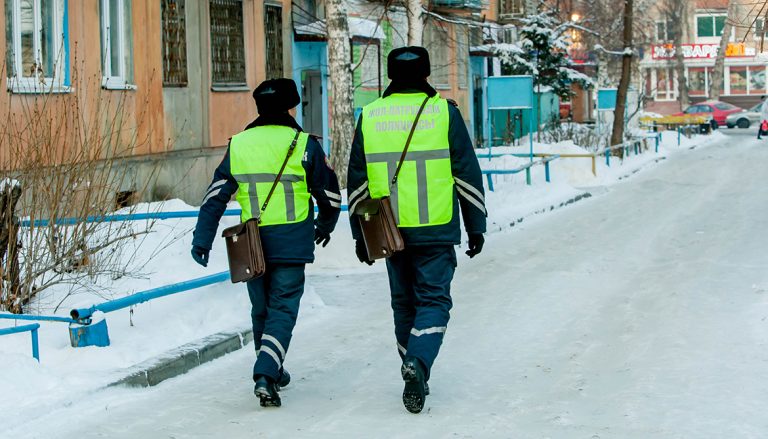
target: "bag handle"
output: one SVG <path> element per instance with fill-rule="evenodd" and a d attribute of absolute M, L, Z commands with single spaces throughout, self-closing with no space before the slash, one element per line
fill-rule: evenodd
<path fill-rule="evenodd" d="M 265 211 L 270 200 L 278 184 L 287 165 L 288 161 L 292 155 L 297 145 L 298 139 L 300 135 L 300 131 L 297 130 L 292 142 L 289 147 L 287 154 L 279 172 L 264 202 L 260 211 L 258 221 L 261 222 L 261 215 Z"/>
<path fill-rule="evenodd" d="M 423 111 L 430 97 L 428 95 L 424 100 L 419 109 L 411 129 L 408 137 L 402 154 L 399 161 L 398 166 L 392 180 L 390 187 L 391 188 L 395 186 L 402 166 L 407 154 L 408 149 L 410 144 L 418 122 Z"/>

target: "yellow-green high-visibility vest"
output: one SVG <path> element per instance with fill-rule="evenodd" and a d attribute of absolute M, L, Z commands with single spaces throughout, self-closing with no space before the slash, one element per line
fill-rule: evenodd
<path fill-rule="evenodd" d="M 296 133 L 294 129 L 282 126 L 261 126 L 246 130 L 232 137 L 230 144 L 230 162 L 231 172 L 238 184 L 236 199 L 242 208 L 241 219 L 244 222 L 252 218 L 261 218 L 260 224 L 263 226 L 296 223 L 303 221 L 308 217 L 310 196 L 307 186 L 305 169 L 302 165 L 302 159 L 305 153 L 308 137 L 306 133 L 300 134 L 295 148 L 277 185 L 266 210 L 260 214 L 261 207 L 275 181 Z"/>
<path fill-rule="evenodd" d="M 400 94 L 395 93 L 385 98 L 381 98 L 364 107 L 362 115 L 362 130 L 370 195 L 375 199 L 390 196 L 399 227 L 419 227 L 445 224 L 451 221 L 453 213 L 454 183 L 451 168 L 448 134 L 449 130 L 448 102 L 437 95 L 429 99 L 420 117 L 395 187 L 390 192 L 390 185 L 417 113 L 427 95 L 422 93 Z"/>

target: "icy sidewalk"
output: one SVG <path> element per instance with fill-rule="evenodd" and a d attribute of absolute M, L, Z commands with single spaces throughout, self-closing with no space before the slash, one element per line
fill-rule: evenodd
<path fill-rule="evenodd" d="M 722 142 L 703 151 L 671 156 L 663 165 L 640 173 L 592 199 L 527 220 L 509 232 L 490 234 L 484 253 L 471 261 L 461 254 L 453 289 L 454 306 L 448 331 L 430 383 L 431 391 L 425 410 L 418 417 L 405 412 L 400 400 L 402 385 L 393 334 L 385 273 L 362 271 L 356 274 L 315 273 L 309 277 L 326 307 L 299 322 L 286 365 L 296 380 L 283 393 L 283 408 L 269 411 L 259 408 L 248 376 L 253 355 L 247 348 L 149 390 L 109 389 L 47 412 L 33 423 L 12 422 L 5 432 L 12 437 L 150 438 L 255 437 L 319 438 L 675 438 L 762 438 L 768 427 L 763 408 L 768 404 L 768 350 L 768 253 L 768 210 L 768 188 L 763 179 L 768 148 L 752 140 L 736 146 Z"/>
<path fill-rule="evenodd" d="M 71 403 L 112 382 L 122 379 L 134 366 L 180 346 L 222 332 L 238 331 L 249 326 L 249 302 L 244 286 L 225 283 L 160 299 L 106 315 L 113 344 L 108 348 L 70 348 L 66 324 L 43 322 L 40 335 L 42 361 L 39 365 L 30 358 L 28 334 L 0 338 L 3 372 L 0 376 L 0 412 L 17 422 L 29 421 L 48 409 Z M 683 147 L 677 147 L 673 135 L 667 135 L 659 155 L 650 152 L 629 158 L 621 167 L 616 159 L 609 170 L 601 161 L 597 179 L 591 176 L 590 164 L 560 160 L 552 163 L 553 183 L 545 185 L 541 167 L 534 170 L 532 186 L 525 186 L 523 175 L 496 178 L 496 192 L 486 194 L 489 211 L 489 231 L 506 230 L 536 212 L 543 212 L 584 194 L 583 186 L 612 185 L 620 178 L 667 155 L 686 151 L 688 146 L 718 141 L 719 136 L 696 138 Z M 111 292 L 99 291 L 66 298 L 57 313 L 65 316 L 69 309 L 101 302 L 105 299 L 226 270 L 226 258 L 221 239 L 216 242 L 209 267 L 205 269 L 194 264 L 188 255 L 194 219 L 159 221 L 153 234 L 143 242 L 137 258 L 149 258 L 151 253 L 157 252 L 143 279 L 115 281 Z M 336 276 L 360 273 L 383 273 L 384 264 L 376 264 L 372 270 L 357 262 L 346 216 L 342 217 L 329 247 L 317 251 L 317 263 L 308 267 L 308 283 L 301 311 L 301 321 L 325 320 L 332 313 L 327 302 L 334 294 L 318 294 L 314 283 L 329 275 Z M 505 159 L 480 159 L 483 169 L 514 167 L 516 163 Z M 39 311 L 47 315 L 64 294 L 55 292 L 39 303 Z M 571 150 L 568 145 L 537 145 L 539 152 L 560 152 Z M 183 210 L 191 208 L 177 201 L 166 204 L 165 210 Z M 222 228 L 235 223 L 237 218 L 228 217 L 222 221 Z M 326 289 L 333 287 L 321 280 Z"/>

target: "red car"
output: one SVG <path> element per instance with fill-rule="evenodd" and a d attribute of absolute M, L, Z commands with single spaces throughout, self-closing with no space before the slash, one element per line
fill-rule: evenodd
<path fill-rule="evenodd" d="M 712 127 L 716 129 L 720 126 L 726 126 L 726 119 L 728 115 L 744 111 L 743 109 L 727 103 L 719 101 L 708 101 L 690 105 L 685 111 L 674 114 L 676 116 L 688 115 L 703 116 L 712 116 Z"/>

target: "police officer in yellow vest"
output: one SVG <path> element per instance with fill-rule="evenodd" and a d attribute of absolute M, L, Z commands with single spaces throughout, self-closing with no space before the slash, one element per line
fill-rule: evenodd
<path fill-rule="evenodd" d="M 242 132 L 232 137 L 225 157 L 215 172 L 213 180 L 202 203 L 193 240 L 192 257 L 205 267 L 220 220 L 233 194 L 242 209 L 241 221 L 260 216 L 260 231 L 267 267 L 265 276 L 248 282 L 247 286 L 252 306 L 251 314 L 257 358 L 253 368 L 254 390 L 262 406 L 281 406 L 281 400 L 278 391 L 290 382 L 290 376 L 283 366 L 298 313 L 300 300 L 303 293 L 305 264 L 313 262 L 315 244 L 327 245 L 337 222 L 341 205 L 341 197 L 336 175 L 327 163 L 326 157 L 317 139 L 305 133 L 288 111 L 301 103 L 295 84 L 290 78 L 264 81 L 253 93 L 260 116 Z M 298 141 L 265 211 L 261 212 L 261 206 L 278 175 L 293 139 Z M 318 215 L 315 219 L 312 198 L 317 202 Z"/>
<path fill-rule="evenodd" d="M 461 240 L 459 212 L 460 208 L 468 238 L 467 256 L 474 257 L 482 250 L 486 228 L 486 213 L 481 171 L 465 124 L 455 102 L 444 99 L 430 86 L 426 78 L 431 74 L 428 51 L 421 47 L 404 47 L 392 51 L 388 57 L 388 75 L 392 82 L 381 98 L 364 107 L 357 126 L 348 169 L 348 198 L 351 214 L 350 218 L 358 259 L 370 265 L 355 211 L 361 200 L 390 196 L 398 225 L 406 244 L 405 250 L 394 254 L 386 261 L 390 287 L 398 352 L 403 360 L 401 374 L 404 380 L 403 403 L 409 412 L 420 413 L 429 390 L 427 380 L 445 334 L 452 304 L 450 287 L 457 261 L 454 248 Z M 395 186 L 390 186 L 416 115 L 423 103 L 423 109 Z"/>

